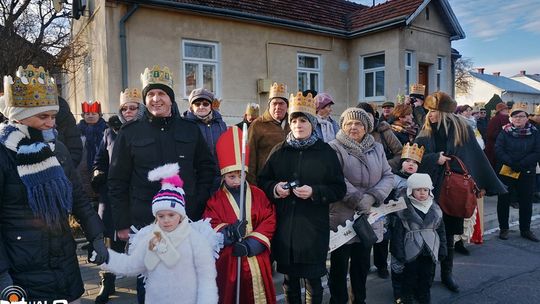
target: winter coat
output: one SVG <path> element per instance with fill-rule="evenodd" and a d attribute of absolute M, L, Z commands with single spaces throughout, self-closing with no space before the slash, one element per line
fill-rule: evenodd
<path fill-rule="evenodd" d="M 338 124 L 333 118 L 329 116 L 327 120 L 332 124 L 334 132 L 334 139 L 335 137 L 335 136 L 340 129 Z M 315 130 L 316 133 L 318 138 L 324 140 L 323 137 L 322 128 L 320 123 L 317 123 Z"/>
<path fill-rule="evenodd" d="M 392 169 L 397 170 L 401 169 L 401 155 L 403 146 L 392 130 L 390 124 L 385 121 L 379 121 L 374 130 L 371 134 L 374 137 L 375 141 L 382 144 L 384 149 L 387 160 Z"/>
<path fill-rule="evenodd" d="M 17 154 L 4 146 L 0 144 L 0 230 L 1 235 L 0 244 L 0 273 L 8 269 L 14 284 L 23 288 L 28 294 L 28 300 L 46 300 L 50 303 L 55 299 L 66 299 L 70 302 L 76 300 L 84 293 L 84 289 L 76 253 L 76 246 L 66 217 L 60 231 L 49 228 L 43 220 L 34 216 L 27 200 L 26 189 L 17 171 L 15 159 Z M 74 167 L 72 158 L 66 147 L 62 143 L 57 141 L 55 147 L 55 154 L 72 186 L 73 196 L 72 214 L 79 220 L 87 239 L 91 241 L 99 234 L 103 232 L 103 226 L 97 214 L 92 208 L 81 186 L 78 173 Z"/>
<path fill-rule="evenodd" d="M 61 97 L 58 97 L 59 105 L 59 110 L 56 117 L 56 128 L 58 132 L 58 141 L 63 142 L 69 151 L 75 167 L 77 167 L 81 161 L 82 157 L 83 150 L 83 146 L 81 138 L 80 139 L 81 134 L 76 125 L 76 121 L 71 112 L 68 104 L 66 100 Z"/>
<path fill-rule="evenodd" d="M 99 171 L 107 174 L 109 169 L 110 159 L 112 159 L 112 153 L 114 145 L 115 140 L 118 134 L 111 128 L 109 128 L 104 131 L 103 138 L 99 146 L 98 151 L 94 160 L 92 171 Z"/>
<path fill-rule="evenodd" d="M 264 166 L 270 153 L 275 146 L 284 140 L 290 131 L 287 116 L 284 119 L 280 125 L 275 121 L 267 110 L 263 114 L 263 115 L 254 120 L 248 130 L 248 144 L 250 153 L 248 179 L 250 183 L 257 185 L 257 176 Z"/>
<path fill-rule="evenodd" d="M 413 118 L 416 125 L 420 126 L 420 127 L 424 125 L 427 113 L 427 110 L 422 106 L 415 106 L 413 109 Z"/>
<path fill-rule="evenodd" d="M 155 118 L 149 115 L 143 119 L 130 121 L 122 126 L 115 141 L 108 177 L 109 196 L 112 206 L 115 226 L 117 230 L 128 229 L 132 224 L 139 228 L 150 224 L 154 219 L 151 210 L 151 200 L 160 188 L 159 182 L 148 182 L 148 172 L 156 167 L 173 162 L 178 162 L 180 168 L 180 175 L 184 182 L 183 188 L 186 193 L 186 211 L 191 220 L 199 220 L 210 195 L 209 189 L 214 179 L 216 166 L 201 133 L 195 124 L 177 117 Z"/>
<path fill-rule="evenodd" d="M 89 172 L 91 171 L 94 160 L 96 154 L 100 144 L 103 137 L 103 133 L 108 126 L 103 118 L 99 118 L 98 122 L 94 125 L 89 125 L 82 119 L 77 126 L 83 139 L 83 158 L 86 162 L 81 163 L 81 167 Z"/>
<path fill-rule="evenodd" d="M 484 118 L 479 118 L 477 121 L 477 128 L 481 135 L 485 143 L 487 140 L 487 134 L 488 118 L 486 117 Z"/>
<path fill-rule="evenodd" d="M 501 131 L 503 126 L 509 123 L 509 119 L 508 115 L 504 115 L 497 113 L 494 117 L 490 119 L 487 128 L 487 139 L 485 147 L 485 153 L 489 161 L 493 168 L 495 168 L 497 163 L 495 151 L 495 144 L 498 136 Z"/>
<path fill-rule="evenodd" d="M 272 254 L 278 265 L 305 264 L 325 264 L 329 243 L 329 204 L 342 199 L 346 192 L 346 187 L 340 164 L 335 153 L 328 144 L 319 139 L 311 146 L 305 149 L 295 149 L 285 142 L 278 144 L 259 175 L 258 182 L 261 188 L 275 205 L 277 222 L 276 229 L 272 243 Z M 290 182 L 298 179 L 300 185 L 310 185 L 313 189 L 312 198 L 304 200 L 297 197 L 292 193 L 284 199 L 274 197 L 274 188 L 278 182 L 286 181 Z"/>
<path fill-rule="evenodd" d="M 207 144 L 209 150 L 216 160 L 215 154 L 216 155 L 215 147 L 218 139 L 222 133 L 223 133 L 228 129 L 222 118 L 221 114 L 217 110 L 212 110 L 213 119 L 209 123 L 205 123 L 198 118 L 193 112 L 189 111 L 184 113 L 184 117 L 186 120 L 194 122 L 199 128 Z"/>
<path fill-rule="evenodd" d="M 344 225 L 346 220 L 351 220 L 354 216 L 357 204 L 365 193 L 372 196 L 376 199 L 375 206 L 383 203 L 390 193 L 393 185 L 393 175 L 387 161 L 382 145 L 376 142 L 364 152 L 361 159 L 349 153 L 343 145 L 336 139 L 328 143 L 336 152 L 344 176 L 347 189 L 345 197 L 341 200 L 330 205 L 330 229 L 337 231 L 337 225 Z M 382 222 L 373 225 L 376 234 L 382 238 L 383 230 Z M 354 242 L 360 242 L 357 236 L 351 241 Z"/>
<path fill-rule="evenodd" d="M 429 174 L 433 182 L 434 190 L 434 197 L 436 201 L 440 201 L 439 197 L 444 175 L 444 166 L 436 164 L 440 156 L 439 152 L 443 152 L 447 155 L 453 155 L 460 158 L 475 181 L 478 187 L 486 190 L 487 195 L 493 195 L 506 193 L 506 189 L 497 176 L 491 167 L 485 155 L 476 141 L 473 130 L 467 126 L 468 134 L 468 140 L 458 147 L 454 146 L 455 133 L 454 126 L 450 125 L 446 139 L 443 143 L 444 147 L 436 147 L 435 137 L 439 133 L 443 133 L 444 130 L 437 131 L 435 125 L 433 125 L 433 135 L 429 137 L 422 132 L 418 136 L 415 141 L 420 146 L 425 146 L 425 151 L 418 172 Z M 456 234 L 458 235 L 463 233 L 463 219 L 449 216 L 444 214 L 445 227 L 447 234 Z M 452 168 L 455 169 L 456 164 L 452 164 Z"/>
<path fill-rule="evenodd" d="M 518 170 L 520 172 L 527 174 L 536 174 L 536 166 L 540 158 L 540 131 L 534 127 L 533 127 L 531 135 L 522 137 L 516 137 L 504 130 L 498 134 L 495 148 L 497 163 L 496 168 L 496 172 L 499 172 L 503 164 Z"/>
<path fill-rule="evenodd" d="M 130 255 L 117 253 L 109 249 L 110 258 L 108 263 L 101 266 L 104 270 L 128 276 L 136 276 L 140 274 L 145 274 L 145 303 L 152 304 L 166 303 L 185 304 L 218 304 L 218 294 L 216 282 L 216 274 L 215 261 L 212 255 L 212 249 L 209 244 L 196 229 L 190 229 L 189 234 L 182 242 L 175 247 L 180 257 L 179 261 L 169 269 L 161 260 L 154 270 L 148 270 L 145 266 L 145 256 L 148 251 L 150 239 L 155 236 L 152 233 L 155 223 L 144 228 L 137 233 L 129 249 Z"/>

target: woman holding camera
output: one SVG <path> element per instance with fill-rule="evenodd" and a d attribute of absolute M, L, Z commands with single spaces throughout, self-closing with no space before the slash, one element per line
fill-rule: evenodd
<path fill-rule="evenodd" d="M 370 115 L 361 108 L 349 108 L 342 113 L 340 120 L 341 130 L 337 133 L 336 138 L 328 144 L 336 151 L 341 165 L 347 187 L 347 193 L 343 200 L 330 205 L 330 228 L 336 232 L 338 225 L 344 225 L 346 220 L 352 220 L 355 212 L 368 213 L 372 206 L 383 203 L 390 193 L 393 186 L 393 176 L 382 145 L 376 142 L 371 134 L 374 123 Z M 365 285 L 370 266 L 370 258 L 371 246 L 365 246 L 356 235 L 352 240 L 331 252 L 331 262 L 329 283 L 331 298 L 329 302 L 339 304 L 348 303 L 347 274 L 350 271 L 351 286 L 353 298 L 352 303 L 365 303 L 366 293 Z M 377 221 L 372 226 L 380 241 L 382 241 L 383 227 L 383 221 Z"/>
<path fill-rule="evenodd" d="M 274 148 L 258 177 L 258 184 L 275 205 L 277 222 L 276 229 L 272 242 L 272 254 L 277 263 L 277 270 L 285 275 L 283 285 L 287 303 L 302 303 L 300 279 L 304 279 L 306 288 L 306 303 L 322 303 L 323 291 L 321 279 L 326 273 L 326 260 L 329 244 L 329 204 L 342 199 L 346 191 L 343 174 L 335 152 L 328 145 L 318 138 L 314 131 L 317 124 L 314 100 L 310 93 L 305 97 L 299 91 L 296 96 L 290 95 L 289 122 L 291 129 L 285 140 Z"/>

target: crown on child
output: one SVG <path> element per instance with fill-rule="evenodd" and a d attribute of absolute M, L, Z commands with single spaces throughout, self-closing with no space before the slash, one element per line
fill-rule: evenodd
<path fill-rule="evenodd" d="M 146 68 L 144 72 L 140 75 L 141 79 L 142 87 L 144 88 L 151 84 L 160 84 L 165 85 L 173 89 L 173 81 L 172 74 L 169 69 L 169 68 L 165 66 L 162 68 L 158 65 L 153 65 L 152 69 Z"/>
<path fill-rule="evenodd" d="M 25 69 L 21 65 L 16 72 L 16 76 L 13 78 L 9 75 L 4 77 L 4 87 L 7 105 L 17 107 L 31 107 L 53 105 L 57 105 L 58 103 L 57 87 L 54 78 L 50 77 L 48 72 L 42 67 L 37 68 L 32 65 L 28 65 Z"/>
<path fill-rule="evenodd" d="M 415 162 L 421 163 L 422 159 L 425 150 L 424 146 L 420 147 L 415 143 L 412 145 L 409 144 L 411 143 L 407 143 L 407 144 L 403 146 L 402 154 L 401 155 L 401 159 L 411 159 L 417 161 Z"/>
<path fill-rule="evenodd" d="M 142 101 L 142 95 L 140 90 L 136 88 L 127 88 L 122 92 L 120 94 L 120 104 L 124 104 L 130 102 L 141 103 Z"/>
<path fill-rule="evenodd" d="M 273 83 L 270 89 L 269 95 L 269 99 L 276 98 L 282 98 L 286 100 L 287 100 L 287 85 L 283 83 L 275 83 L 277 82 Z"/>
<path fill-rule="evenodd" d="M 310 92 L 305 97 L 300 91 L 295 95 L 291 94 L 289 98 L 289 113 L 301 112 L 313 115 L 314 117 L 316 114 L 316 106 L 315 99 Z"/>

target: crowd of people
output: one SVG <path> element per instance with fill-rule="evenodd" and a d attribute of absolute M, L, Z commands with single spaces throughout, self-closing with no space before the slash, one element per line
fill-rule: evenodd
<path fill-rule="evenodd" d="M 284 275 L 283 290 L 287 303 L 303 303 L 302 286 L 306 303 L 323 303 L 323 277 L 329 274 L 330 303 L 366 303 L 366 282 L 372 256 L 379 278 L 391 278 L 395 303 L 429 303 L 436 265 L 440 263 L 441 281 L 451 292 L 459 292 L 459 283 L 453 276 L 454 252 L 469 254 L 466 243 L 483 243 L 483 195 L 498 196 L 497 213 L 502 241 L 509 238 L 509 207 L 519 207 L 519 231 L 524 240 L 539 241 L 531 230 L 532 202 L 540 198 L 540 132 L 540 107 L 532 114 L 525 103 L 497 104 L 493 118 L 489 119 L 487 111 L 458 103 L 444 91 L 425 96 L 425 87 L 415 83 L 406 98 L 382 103 L 382 112 L 374 105 L 362 102 L 337 116 L 330 115 L 336 102 L 330 94 L 311 90 L 289 94 L 285 83 L 274 83 L 270 88 L 266 110 L 259 116 L 259 104 L 248 104 L 241 123 L 227 127 L 219 111 L 219 102 L 211 91 L 200 87 L 190 92 L 188 111 L 180 113 L 174 93 L 172 73 L 165 67 L 147 68 L 141 76 L 141 88 L 127 88 L 120 93 L 118 112 L 105 122 L 98 101 L 82 104 L 82 120 L 76 125 L 65 100 L 57 96 L 55 82 L 44 69 L 29 65 L 4 78 L 4 93 L 0 100 L 0 112 L 6 117 L 0 128 L 0 291 L 14 285 L 23 288 L 31 301 L 52 301 L 60 298 L 78 304 L 84 291 L 70 222 L 78 221 L 88 242 L 89 260 L 101 266 L 101 289 L 94 303 L 107 303 L 115 290 L 116 275 L 137 276 L 137 303 L 276 303 L 276 293 L 272 279 L 273 265 Z M 440 204 L 445 198 L 446 169 L 471 175 L 476 187 L 472 216 L 457 216 Z M 330 233 L 352 224 L 353 236 L 329 253 Z M 392 202 L 402 202 L 402 208 L 365 225 L 370 212 Z"/>

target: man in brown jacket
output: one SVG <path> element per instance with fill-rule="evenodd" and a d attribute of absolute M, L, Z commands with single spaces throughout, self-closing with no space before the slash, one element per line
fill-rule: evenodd
<path fill-rule="evenodd" d="M 285 139 L 290 130 L 287 118 L 288 99 L 287 92 L 287 86 L 283 84 L 274 83 L 270 89 L 269 95 L 268 108 L 262 115 L 253 121 L 248 131 L 248 142 L 250 154 L 249 160 L 248 181 L 253 184 L 256 184 L 257 175 L 262 170 L 271 151 L 274 146 Z"/>

